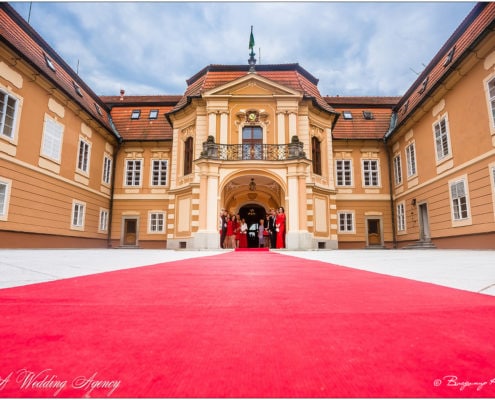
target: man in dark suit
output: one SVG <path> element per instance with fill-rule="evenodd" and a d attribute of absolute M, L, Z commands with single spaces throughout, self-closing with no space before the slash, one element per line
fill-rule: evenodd
<path fill-rule="evenodd" d="M 222 209 L 220 215 L 220 222 L 221 226 L 220 228 L 221 232 L 220 239 L 220 247 L 224 249 L 224 244 L 226 236 L 227 230 L 227 211 L 224 209 Z"/>
<path fill-rule="evenodd" d="M 270 209 L 268 220 L 268 229 L 270 237 L 270 248 L 275 248 L 276 246 L 276 233 L 277 235 L 276 229 L 276 225 L 275 221 L 276 221 L 275 211 L 274 209 Z"/>

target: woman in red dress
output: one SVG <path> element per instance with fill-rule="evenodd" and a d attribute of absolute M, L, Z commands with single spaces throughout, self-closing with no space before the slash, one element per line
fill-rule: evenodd
<path fill-rule="evenodd" d="M 242 218 L 240 228 L 240 234 L 239 247 L 242 248 L 247 248 L 248 246 L 247 235 L 248 227 L 246 222 L 244 218 Z"/>
<path fill-rule="evenodd" d="M 283 207 L 280 207 L 278 213 L 276 217 L 276 229 L 277 233 L 276 238 L 276 248 L 284 248 L 285 246 L 285 228 L 286 218 Z"/>

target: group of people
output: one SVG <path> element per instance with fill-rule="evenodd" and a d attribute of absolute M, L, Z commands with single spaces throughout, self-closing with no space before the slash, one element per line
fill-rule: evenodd
<path fill-rule="evenodd" d="M 247 238 L 248 230 L 248 226 L 244 218 L 241 219 L 240 214 L 230 214 L 223 208 L 220 214 L 220 248 L 237 248 L 248 247 L 248 242 Z"/>
<path fill-rule="evenodd" d="M 258 247 L 285 248 L 286 218 L 284 208 L 280 206 L 277 210 L 273 209 L 266 215 L 266 219 L 260 219 L 258 226 Z M 222 208 L 219 218 L 220 248 L 248 248 L 248 226 L 244 218 L 240 218 L 240 214 L 232 214 Z"/>

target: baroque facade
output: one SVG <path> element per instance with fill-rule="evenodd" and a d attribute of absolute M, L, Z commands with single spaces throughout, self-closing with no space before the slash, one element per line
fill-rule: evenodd
<path fill-rule="evenodd" d="M 218 216 L 222 208 L 242 215 L 253 227 L 271 208 L 284 207 L 287 215 L 287 249 L 329 249 L 426 247 L 495 249 L 495 4 L 478 3 L 403 97 L 322 97 L 317 87 L 318 79 L 298 64 L 266 65 L 209 65 L 189 79 L 184 95 L 140 96 L 98 96 L 8 4 L 0 5 L 0 115 L 0 247 L 116 247 L 213 249 L 219 247 Z"/>

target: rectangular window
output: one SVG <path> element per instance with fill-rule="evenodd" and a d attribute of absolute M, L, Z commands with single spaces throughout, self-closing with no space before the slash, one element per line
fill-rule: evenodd
<path fill-rule="evenodd" d="M 153 160 L 152 163 L 152 185 L 155 186 L 166 186 L 167 184 L 167 174 L 168 160 Z"/>
<path fill-rule="evenodd" d="M 412 143 L 406 147 L 407 170 L 407 173 L 408 177 L 411 177 L 415 175 L 417 171 L 416 168 L 415 143 Z"/>
<path fill-rule="evenodd" d="M 77 169 L 85 173 L 88 173 L 89 167 L 90 148 L 90 144 L 83 139 L 80 139 L 79 144 Z"/>
<path fill-rule="evenodd" d="M 72 222 L 71 224 L 72 228 L 76 228 L 79 229 L 84 227 L 85 209 L 85 204 L 81 202 L 75 201 L 73 203 L 72 218 Z"/>
<path fill-rule="evenodd" d="M 450 155 L 450 148 L 448 130 L 447 123 L 447 119 L 444 117 L 438 122 L 434 124 L 435 140 L 437 160 L 439 161 L 445 158 Z"/>
<path fill-rule="evenodd" d="M 131 114 L 131 119 L 139 119 L 140 117 L 140 115 L 141 111 L 139 110 L 133 110 Z"/>
<path fill-rule="evenodd" d="M 452 202 L 453 219 L 456 221 L 461 220 L 468 219 L 469 217 L 466 192 L 465 183 L 464 179 L 452 182 L 450 186 Z"/>
<path fill-rule="evenodd" d="M 395 185 L 400 185 L 402 182 L 402 177 L 401 162 L 401 158 L 400 153 L 393 158 L 394 174 L 395 181 Z"/>
<path fill-rule="evenodd" d="M 339 232 L 354 232 L 353 213 L 349 212 L 340 212 L 338 213 L 339 225 Z"/>
<path fill-rule="evenodd" d="M 16 118 L 18 103 L 17 99 L 0 90 L 0 135 L 8 137 L 9 139 L 13 139 L 14 135 L 14 127 L 16 120 Z"/>
<path fill-rule="evenodd" d="M 102 182 L 106 184 L 110 184 L 111 180 L 112 164 L 112 159 L 107 155 L 104 156 L 103 165 L 103 171 Z"/>
<path fill-rule="evenodd" d="M 0 217 L 4 217 L 7 213 L 8 197 L 8 191 L 9 187 L 7 183 L 5 182 L 0 181 Z"/>
<path fill-rule="evenodd" d="M 151 214 L 150 212 L 149 227 L 149 232 L 154 233 L 163 233 L 164 231 L 164 220 L 165 220 L 163 212 L 152 212 Z"/>
<path fill-rule="evenodd" d="M 52 119 L 45 115 L 44 129 L 43 133 L 42 154 L 43 155 L 48 157 L 55 161 L 60 162 L 61 158 L 61 152 L 64 126 L 56 121 Z"/>
<path fill-rule="evenodd" d="M 149 119 L 157 119 L 158 117 L 158 110 L 150 110 L 149 117 Z"/>
<path fill-rule="evenodd" d="M 108 229 L 108 224 L 109 212 L 108 210 L 100 209 L 99 226 L 99 231 L 104 232 L 106 232 Z"/>
<path fill-rule="evenodd" d="M 378 160 L 363 160 L 363 172 L 364 186 L 379 186 L 379 177 Z"/>
<path fill-rule="evenodd" d="M 352 186 L 352 160 L 336 160 L 336 182 L 337 186 Z"/>
<path fill-rule="evenodd" d="M 142 160 L 126 160 L 126 177 L 125 186 L 140 186 L 141 184 Z"/>
<path fill-rule="evenodd" d="M 405 226 L 405 210 L 404 203 L 401 203 L 397 205 L 397 230 L 400 231 L 405 231 L 406 227 Z"/>
<path fill-rule="evenodd" d="M 488 88 L 489 106 L 491 113 L 492 128 L 495 128 L 495 78 L 492 78 L 487 84 Z"/>

